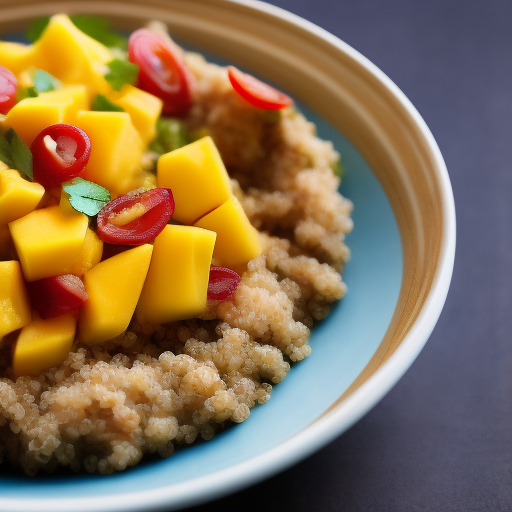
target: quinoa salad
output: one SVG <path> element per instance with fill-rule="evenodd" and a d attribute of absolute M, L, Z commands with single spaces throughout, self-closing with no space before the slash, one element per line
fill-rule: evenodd
<path fill-rule="evenodd" d="M 249 420 L 251 408 L 269 401 L 273 389 L 297 363 L 312 354 L 308 340 L 313 327 L 346 292 L 341 271 L 351 255 L 343 239 L 352 229 L 352 202 L 339 194 L 341 159 L 331 143 L 317 138 L 315 126 L 306 120 L 287 95 L 232 67 L 221 67 L 174 44 L 163 25 L 154 22 L 132 34 L 129 44 L 104 26 L 104 38 L 86 36 L 92 17 L 57 15 L 31 27 L 31 45 L 0 42 L 0 187 L 0 326 L 0 463 L 21 469 L 29 476 L 67 466 L 71 471 L 109 474 L 136 465 L 146 453 L 169 457 L 175 450 L 201 439 L 207 440 L 234 424 Z M 50 223 L 60 215 L 75 216 L 63 249 L 43 266 L 40 246 L 33 249 L 25 239 L 36 237 L 44 214 Z M 203 201 L 200 182 L 171 174 L 195 151 L 218 168 L 220 178 L 206 188 L 204 203 L 197 212 L 184 211 L 185 204 Z M 72 75 L 40 57 L 44 45 L 57 51 L 52 32 L 70 40 L 59 45 L 64 53 L 77 41 L 83 49 L 83 70 Z M 136 37 L 154 51 L 164 71 L 180 74 L 181 90 L 167 93 L 150 72 L 143 76 L 148 59 L 134 50 Z M 194 275 L 188 289 L 163 289 L 170 270 L 189 266 L 177 240 L 192 244 L 193 269 L 179 271 L 183 276 Z M 120 172 L 109 177 L 97 163 L 104 130 L 116 131 L 120 134 L 116 160 L 105 146 L 100 160 Z M 108 278 L 117 284 L 133 272 L 135 281 L 120 291 L 119 305 L 109 294 L 117 290 L 97 291 Z M 44 109 L 54 96 L 57 119 L 37 127 L 33 108 Z M 27 210 L 13 214 L 8 192 L 13 182 L 22 191 Z M 153 212 L 147 236 L 129 242 L 126 226 L 138 225 Z M 224 225 L 216 229 L 215 214 L 229 202 L 232 208 L 222 219 L 228 225 L 237 214 L 240 222 L 224 236 Z M 41 164 L 48 152 L 59 156 L 66 178 Z M 48 333 L 48 357 L 32 347 L 34 333 Z M 223 199 L 207 205 L 210 192 L 226 187 Z M 19 146 L 32 153 L 30 172 L 23 171 L 23 152 Z M 108 308 L 113 326 L 98 316 Z M 95 189 L 89 195 L 79 192 L 84 183 Z M 79 238 L 77 257 L 69 247 Z M 53 299 L 48 282 L 59 290 Z M 99 204 L 97 213 L 89 211 L 92 202 Z M 84 158 L 80 171 L 69 171 Z M 29 220 L 39 216 L 33 232 Z M 17 92 L 5 95 L 10 83 Z M 164 254 L 165 243 L 175 248 Z M 81 152 L 82 132 L 87 144 Z M 46 270 L 61 263 L 62 270 Z M 136 139 L 141 149 L 133 154 Z M 115 270 L 107 265 L 119 261 Z"/>

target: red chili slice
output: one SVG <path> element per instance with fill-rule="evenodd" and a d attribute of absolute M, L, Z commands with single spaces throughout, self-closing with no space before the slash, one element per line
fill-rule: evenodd
<path fill-rule="evenodd" d="M 192 78 L 190 73 L 183 63 L 178 55 L 174 52 L 165 39 L 147 29 L 139 29 L 132 33 L 129 39 L 128 52 L 130 62 L 139 66 L 138 87 L 158 97 L 163 100 L 163 115 L 185 116 L 192 105 L 191 89 Z"/>
<path fill-rule="evenodd" d="M 161 232 L 172 217 L 175 205 L 172 190 L 165 188 L 156 188 L 141 193 L 133 192 L 129 193 L 109 202 L 97 215 L 97 232 L 100 239 L 107 243 L 121 245 L 141 245 L 151 241 Z"/>
<path fill-rule="evenodd" d="M 233 296 L 241 280 L 240 276 L 232 270 L 227 268 L 211 265 L 210 270 L 207 297 L 208 300 L 223 301 L 229 301 Z"/>
<path fill-rule="evenodd" d="M 57 187 L 81 174 L 88 162 L 90 156 L 91 146 L 90 140 L 86 133 L 76 126 L 65 124 L 56 124 L 43 129 L 36 137 L 30 147 L 33 158 L 33 173 L 34 179 L 48 189 Z"/>
<path fill-rule="evenodd" d="M 83 304 L 88 298 L 84 285 L 80 278 L 71 274 L 46 278 L 41 280 L 26 283 L 29 294 L 31 305 L 39 314 L 43 319 L 47 319 L 66 314 L 76 315 Z"/>
<path fill-rule="evenodd" d="M 6 68 L 0 65 L 0 114 L 4 115 L 8 113 L 10 109 L 14 106 L 16 102 L 16 98 L 17 80 L 13 73 Z"/>
<path fill-rule="evenodd" d="M 229 79 L 235 91 L 243 98 L 256 107 L 271 110 L 278 110 L 292 105 L 293 101 L 289 96 L 261 81 L 251 75 L 244 73 L 233 66 L 228 66 L 228 73 Z"/>

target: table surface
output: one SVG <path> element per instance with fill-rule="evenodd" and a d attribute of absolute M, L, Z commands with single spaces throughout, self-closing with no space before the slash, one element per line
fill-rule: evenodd
<path fill-rule="evenodd" d="M 296 466 L 264 482 L 236 494 L 190 510 L 194 512 L 234 510 L 243 506 L 244 510 L 377 512 L 448 511 L 512 511 L 512 200 L 512 2 L 508 0 L 273 0 L 269 1 L 316 24 L 344 40 L 383 70 L 406 94 L 427 122 L 444 155 L 454 190 L 457 213 L 457 251 L 452 284 L 443 313 L 427 345 L 404 377 L 374 409 L 334 442 Z"/>

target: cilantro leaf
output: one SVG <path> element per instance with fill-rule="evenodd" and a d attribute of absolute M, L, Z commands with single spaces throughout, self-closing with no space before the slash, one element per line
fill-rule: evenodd
<path fill-rule="evenodd" d="M 126 60 L 116 58 L 106 64 L 110 71 L 105 75 L 105 79 L 109 82 L 113 89 L 119 91 L 126 84 L 134 85 L 137 80 L 139 70 L 138 66 Z"/>
<path fill-rule="evenodd" d="M 63 189 L 69 196 L 69 202 L 74 209 L 89 216 L 95 216 L 110 200 L 110 192 L 103 187 L 95 183 L 78 177 L 70 181 L 63 184 Z"/>
<path fill-rule="evenodd" d="M 33 85 L 38 92 L 39 93 L 48 92 L 53 91 L 61 87 L 61 82 L 50 74 L 43 70 L 37 69 L 33 76 Z"/>
<path fill-rule="evenodd" d="M 172 118 L 159 118 L 156 125 L 157 135 L 148 148 L 154 152 L 161 155 L 182 147 L 189 143 L 188 136 L 186 130 L 185 125 L 182 121 Z"/>
<path fill-rule="evenodd" d="M 127 49 L 128 42 L 127 38 L 118 34 L 111 30 L 109 21 L 103 17 L 88 15 L 73 15 L 69 17 L 76 27 L 90 37 L 110 48 L 115 48 L 123 50 Z M 40 38 L 50 19 L 49 17 L 41 17 L 34 20 L 25 34 L 29 41 L 33 43 Z"/>
<path fill-rule="evenodd" d="M 40 95 L 36 87 L 32 86 L 29 87 L 18 87 L 16 93 L 16 98 L 18 102 L 26 98 L 36 97 Z"/>
<path fill-rule="evenodd" d="M 24 144 L 22 140 L 18 136 L 12 128 L 4 135 L 0 134 L 0 160 L 4 162 L 8 167 L 17 170 L 23 177 L 29 181 L 33 181 L 33 173 L 32 154 L 28 146 Z"/>
<path fill-rule="evenodd" d="M 122 112 L 126 111 L 122 107 L 116 104 L 110 100 L 104 95 L 98 94 L 93 101 L 91 105 L 91 111 L 103 111 Z"/>
<path fill-rule="evenodd" d="M 338 159 L 332 166 L 332 169 L 334 174 L 341 179 L 343 177 L 344 173 L 344 169 L 339 158 Z"/>

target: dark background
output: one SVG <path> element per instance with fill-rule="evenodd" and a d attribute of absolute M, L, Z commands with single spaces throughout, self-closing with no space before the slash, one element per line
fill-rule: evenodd
<path fill-rule="evenodd" d="M 335 34 L 371 60 L 401 88 L 423 116 L 434 135 L 445 158 L 454 191 L 457 216 L 457 250 L 453 280 L 443 313 L 428 343 L 412 367 L 388 395 L 358 423 L 324 449 L 290 469 L 256 486 L 209 504 L 194 508 L 193 512 L 218 512 L 227 510 L 380 512 L 447 511 L 512 511 L 512 271 L 512 211 L 512 0 L 271 0 L 273 4 L 290 11 Z"/>

